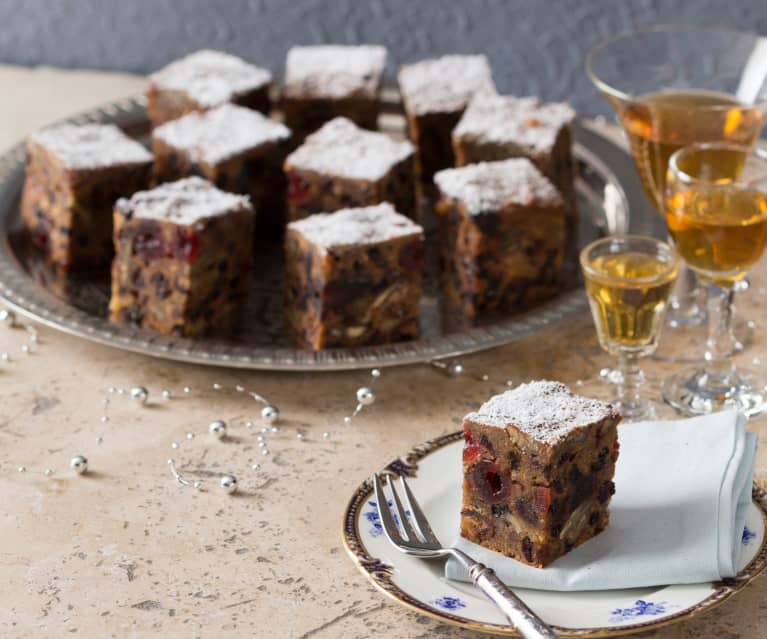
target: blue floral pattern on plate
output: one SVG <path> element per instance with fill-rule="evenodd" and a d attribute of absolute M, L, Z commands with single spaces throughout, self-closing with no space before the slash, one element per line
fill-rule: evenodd
<path fill-rule="evenodd" d="M 443 596 L 430 601 L 430 603 L 439 607 L 445 610 L 452 611 L 458 610 L 466 607 L 467 605 L 464 601 L 457 597 L 449 596 Z"/>
<path fill-rule="evenodd" d="M 742 544 L 746 546 L 751 544 L 751 543 L 756 537 L 756 532 L 752 531 L 746 525 L 743 530 L 742 539 Z"/>
<path fill-rule="evenodd" d="M 653 616 L 668 613 L 679 606 L 671 605 L 666 602 L 652 602 L 640 599 L 635 601 L 634 605 L 629 608 L 617 608 L 611 611 L 610 623 L 619 623 L 628 620 L 644 616 Z"/>
<path fill-rule="evenodd" d="M 368 509 L 363 512 L 363 516 L 368 523 L 370 524 L 369 533 L 372 537 L 377 537 L 383 534 L 383 529 L 378 512 L 377 502 L 372 500 L 368 502 Z M 400 523 L 396 514 L 392 513 L 393 518 L 398 528 L 400 528 Z M 392 500 L 387 501 L 389 507 L 392 507 Z M 408 509 L 405 514 L 410 515 L 410 511 Z"/>

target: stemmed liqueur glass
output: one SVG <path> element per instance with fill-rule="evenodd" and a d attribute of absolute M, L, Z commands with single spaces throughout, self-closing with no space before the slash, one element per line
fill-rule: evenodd
<path fill-rule="evenodd" d="M 689 414 L 709 413 L 726 408 L 735 408 L 747 414 L 758 413 L 765 405 L 765 383 L 757 374 L 736 368 L 730 356 L 728 338 L 732 316 L 732 293 L 737 282 L 742 281 L 767 248 L 767 155 L 761 150 L 745 146 L 718 143 L 690 145 L 674 153 L 670 159 L 667 180 L 666 221 L 681 257 L 709 288 L 709 330 L 703 364 L 677 372 L 664 382 L 663 395 L 665 400 L 680 411 Z"/>
<path fill-rule="evenodd" d="M 759 137 L 767 110 L 767 39 L 754 35 L 725 29 L 669 25 L 619 36 L 596 46 L 587 56 L 586 69 L 590 78 L 611 103 L 627 135 L 644 190 L 658 213 L 664 215 L 665 185 L 668 161 L 673 152 L 686 145 L 701 142 L 727 142 L 749 146 Z M 699 305 L 700 294 L 693 273 L 683 268 L 669 311 L 669 323 L 673 326 L 701 324 L 706 315 Z M 731 349 L 735 350 L 740 345 L 731 337 Z"/>
<path fill-rule="evenodd" d="M 653 353 L 656 349 L 670 294 L 677 276 L 679 261 L 676 253 L 671 246 L 655 238 L 629 235 L 607 237 L 591 243 L 581 251 L 580 260 L 590 305 L 601 347 L 619 359 L 619 366 L 611 377 L 617 388 L 617 406 L 626 421 L 638 421 L 652 416 L 651 405 L 639 393 L 644 377 L 639 366 L 639 358 Z"/>

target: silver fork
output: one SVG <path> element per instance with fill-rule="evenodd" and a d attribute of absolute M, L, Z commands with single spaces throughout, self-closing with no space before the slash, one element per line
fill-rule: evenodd
<path fill-rule="evenodd" d="M 522 635 L 528 639 L 555 639 L 559 636 L 544 622 L 520 599 L 500 581 L 493 570 L 474 560 L 459 549 L 443 546 L 435 535 L 404 477 L 399 476 L 401 498 L 390 476 L 388 483 L 392 496 L 392 505 L 390 510 L 381 475 L 377 473 L 373 475 L 373 484 L 379 516 L 386 536 L 395 547 L 407 554 L 422 558 L 442 558 L 453 556 L 466 568 L 474 584 L 497 605 Z M 392 510 L 402 524 L 402 534 L 398 529 Z"/>

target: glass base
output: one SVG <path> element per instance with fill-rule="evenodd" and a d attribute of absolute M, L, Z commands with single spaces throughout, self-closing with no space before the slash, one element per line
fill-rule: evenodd
<path fill-rule="evenodd" d="M 635 422 L 656 419 L 656 412 L 652 402 L 641 397 L 638 401 L 627 403 L 620 400 L 614 400 L 612 403 L 620 413 L 622 417 L 622 422 Z"/>
<path fill-rule="evenodd" d="M 735 409 L 749 416 L 757 414 L 767 407 L 767 397 L 764 380 L 754 372 L 739 370 L 730 375 L 722 377 L 708 374 L 700 364 L 680 371 L 667 378 L 662 385 L 662 395 L 664 400 L 682 414 L 689 415 L 707 414 L 728 409 Z"/>

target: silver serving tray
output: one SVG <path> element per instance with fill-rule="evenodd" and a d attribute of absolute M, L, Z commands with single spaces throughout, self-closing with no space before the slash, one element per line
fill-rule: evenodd
<path fill-rule="evenodd" d="M 106 318 L 107 282 L 99 277 L 61 279 L 19 241 L 19 199 L 24 177 L 25 150 L 21 143 L 0 157 L 0 297 L 15 311 L 56 329 L 109 346 L 171 360 L 248 369 L 285 370 L 339 370 L 407 364 L 460 355 L 505 344 L 584 311 L 586 303 L 573 254 L 565 271 L 570 275 L 559 296 L 531 310 L 460 332 L 444 332 L 439 311 L 439 291 L 434 272 L 428 273 L 422 305 L 421 337 L 417 340 L 387 345 L 316 352 L 292 348 L 280 331 L 280 287 L 279 249 L 257 260 L 266 273 L 254 287 L 246 309 L 244 328 L 231 339 L 183 339 L 111 324 Z M 597 133 L 592 123 L 580 120 L 576 126 L 577 195 L 580 217 L 579 246 L 602 234 L 648 231 L 638 219 L 630 218 L 626 182 L 632 199 L 638 188 L 630 159 L 624 151 Z M 146 134 L 148 127 L 144 103 L 140 98 L 114 103 L 67 120 L 74 123 L 113 122 L 137 138 Z M 403 135 L 404 121 L 393 100 L 381 120 L 381 128 L 395 135 Z"/>

